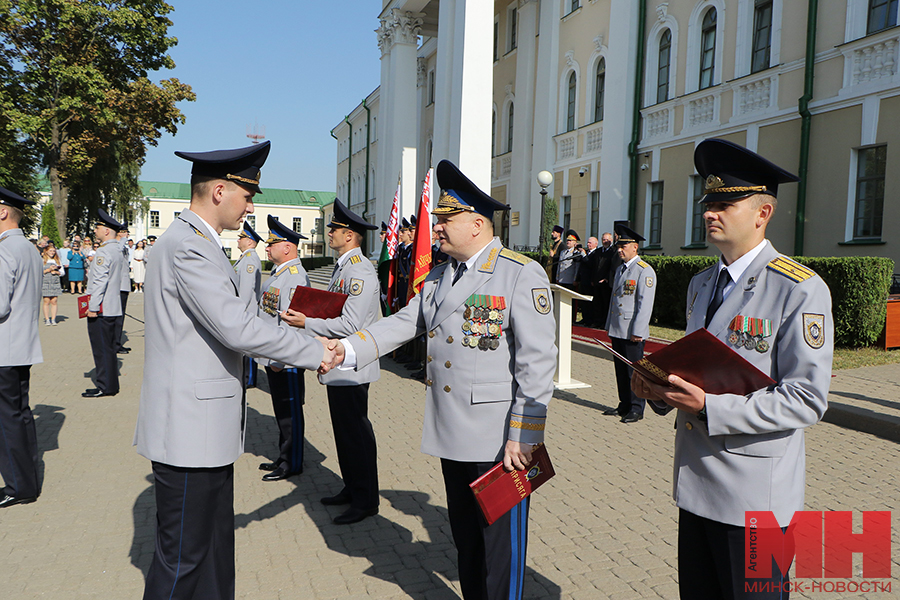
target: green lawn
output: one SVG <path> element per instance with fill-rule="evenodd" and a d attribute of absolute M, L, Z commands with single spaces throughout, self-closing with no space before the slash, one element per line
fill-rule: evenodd
<path fill-rule="evenodd" d="M 868 347 L 870 348 L 836 348 L 834 353 L 833 370 L 851 369 L 861 367 L 900 363 L 900 349 L 886 351 L 879 348 Z M 650 336 L 674 341 L 684 336 L 683 330 L 650 325 Z"/>

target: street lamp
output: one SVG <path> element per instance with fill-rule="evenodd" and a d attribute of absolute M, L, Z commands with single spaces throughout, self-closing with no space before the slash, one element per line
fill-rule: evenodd
<path fill-rule="evenodd" d="M 310 231 L 310 253 L 311 257 L 315 257 L 315 239 L 316 229 L 314 226 Z M 323 254 L 324 257 L 324 251 Z"/>
<path fill-rule="evenodd" d="M 553 180 L 553 174 L 545 170 L 538 173 L 537 178 L 537 182 L 541 188 L 540 192 L 541 196 L 541 211 L 539 237 L 539 251 L 541 258 L 541 263 L 544 264 L 544 258 L 545 226 L 545 211 L 547 191 L 546 188 L 552 184 Z"/>

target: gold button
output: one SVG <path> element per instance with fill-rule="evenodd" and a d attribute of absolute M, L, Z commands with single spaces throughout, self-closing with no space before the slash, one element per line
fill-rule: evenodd
<path fill-rule="evenodd" d="M 453 343 L 453 336 L 449 336 L 447 339 L 447 343 Z"/>
<path fill-rule="evenodd" d="M 445 367 L 449 369 L 452 365 L 451 361 L 447 361 L 446 360 Z"/>
<path fill-rule="evenodd" d="M 427 362 L 429 363 L 433 361 L 433 357 L 429 355 L 428 357 L 427 355 Z"/>
<path fill-rule="evenodd" d="M 425 385 L 428 386 L 432 386 L 433 384 L 433 380 L 429 379 L 428 378 L 425 382 Z"/>
<path fill-rule="evenodd" d="M 428 334 L 429 338 L 434 338 L 435 336 L 435 332 L 433 331 L 429 331 Z"/>
<path fill-rule="evenodd" d="M 444 391 L 449 393 L 451 391 L 451 387 L 448 385 L 444 387 Z"/>
<path fill-rule="evenodd" d="M 693 426 L 691 422 L 687 422 L 686 424 L 686 428 L 689 430 L 692 430 L 693 428 Z"/>

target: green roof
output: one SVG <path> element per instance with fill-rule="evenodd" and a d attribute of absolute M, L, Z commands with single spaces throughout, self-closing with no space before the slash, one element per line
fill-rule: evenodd
<path fill-rule="evenodd" d="M 277 205 L 320 207 L 333 202 L 336 197 L 335 192 L 261 188 L 262 193 L 253 200 L 257 203 Z M 190 200 L 190 185 L 181 183 L 139 181 L 144 195 L 154 198 L 181 199 Z"/>

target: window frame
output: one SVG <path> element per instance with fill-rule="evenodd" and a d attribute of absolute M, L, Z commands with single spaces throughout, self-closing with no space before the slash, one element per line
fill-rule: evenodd
<path fill-rule="evenodd" d="M 518 19 L 517 2 L 513 2 L 507 9 L 507 48 L 506 52 L 507 54 L 517 49 L 518 35 Z"/>
<path fill-rule="evenodd" d="M 671 72 L 672 36 L 672 32 L 671 28 L 667 28 L 660 34 L 657 46 L 657 55 L 656 102 L 658 104 L 668 100 L 670 94 Z M 666 55 L 667 63 L 665 67 L 666 79 L 665 84 L 665 96 L 661 101 L 660 96 L 660 91 L 663 84 L 660 83 L 660 77 L 662 73 L 661 60 L 664 47 L 666 51 Z M 665 47 L 662 42 L 668 38 L 668 43 Z"/>
<path fill-rule="evenodd" d="M 763 71 L 771 67 L 772 45 L 772 39 L 775 4 L 774 0 L 754 0 L 753 21 L 753 34 L 751 39 L 750 74 Z M 763 27 L 761 21 L 764 17 L 767 8 L 768 22 Z M 764 47 L 760 47 L 760 42 L 763 35 L 767 36 Z"/>
<path fill-rule="evenodd" d="M 594 123 L 603 121 L 605 103 L 605 80 L 606 70 L 605 59 L 602 55 L 596 63 L 595 72 L 594 107 Z"/>
<path fill-rule="evenodd" d="M 648 234 L 647 239 L 649 247 L 661 247 L 661 238 L 663 219 L 664 191 L 664 181 L 656 181 L 650 183 L 650 194 L 648 210 Z"/>
<path fill-rule="evenodd" d="M 577 74 L 573 69 L 567 79 L 567 99 L 566 108 L 567 106 L 565 132 L 567 133 L 575 130 L 577 126 L 576 120 L 578 87 Z"/>
<path fill-rule="evenodd" d="M 705 181 L 700 175 L 693 175 L 691 178 L 690 214 L 689 233 L 689 246 L 706 246 L 707 242 L 706 237 L 706 224 L 703 215 L 706 210 L 706 206 L 698 201 L 704 196 L 703 190 Z"/>
<path fill-rule="evenodd" d="M 564 231 L 563 234 L 563 239 L 571 226 L 571 211 L 572 199 L 571 195 L 563 195 L 561 197 L 563 224 Z"/>
<path fill-rule="evenodd" d="M 150 210 L 149 213 L 149 226 L 152 228 L 160 228 L 160 210 Z"/>
<path fill-rule="evenodd" d="M 868 0 L 866 12 L 866 36 L 875 33 L 897 26 L 898 22 L 898 6 L 900 3 L 898 0 Z M 873 5 L 877 2 L 881 2 L 877 8 L 881 8 L 886 5 L 886 8 L 879 24 L 873 23 L 874 11 L 877 9 Z"/>
<path fill-rule="evenodd" d="M 698 82 L 698 90 L 708 89 L 716 85 L 716 55 L 718 40 L 717 32 L 718 28 L 718 10 L 714 5 L 706 8 L 702 14 L 700 25 L 700 32 Z M 711 22 L 707 22 L 711 14 L 715 19 Z M 707 59 L 709 60 L 708 65 L 704 66 Z M 711 38 L 711 47 L 708 42 Z"/>
<path fill-rule="evenodd" d="M 590 232 L 589 237 L 595 237 L 599 239 L 600 235 L 599 228 L 600 196 L 600 191 L 589 191 L 590 211 Z"/>
<path fill-rule="evenodd" d="M 856 159 L 853 193 L 853 211 L 850 229 L 852 241 L 879 241 L 883 239 L 885 185 L 887 170 L 887 144 L 879 144 L 855 149 Z M 870 152 L 878 153 L 878 151 L 883 151 L 881 172 L 874 175 L 866 175 L 862 174 L 866 167 L 866 154 Z M 860 196 L 861 185 L 871 182 L 880 182 L 880 193 L 862 198 Z M 860 233 L 860 222 L 865 221 L 872 221 L 867 224 L 871 232 L 867 234 Z M 860 205 L 865 202 L 870 202 L 874 205 L 870 211 L 865 209 L 861 212 Z M 862 212 L 872 212 L 870 216 L 860 216 Z"/>
<path fill-rule="evenodd" d="M 515 101 L 510 101 L 507 107 L 507 120 L 508 118 L 507 127 L 507 146 L 506 151 L 511 152 L 513 148 L 514 136 L 514 116 L 515 112 L 514 107 Z"/>

